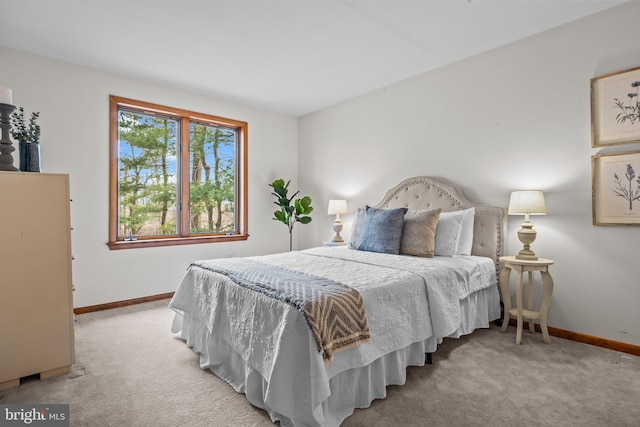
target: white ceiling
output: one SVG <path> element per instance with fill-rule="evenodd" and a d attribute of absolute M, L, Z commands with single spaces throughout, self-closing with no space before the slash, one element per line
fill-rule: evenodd
<path fill-rule="evenodd" d="M 625 2 L 613 0 L 240 0 L 1 0 L 0 5 L 0 45 L 247 105 L 299 116 L 554 27 Z M 0 85 L 11 85 L 0 76 Z"/>

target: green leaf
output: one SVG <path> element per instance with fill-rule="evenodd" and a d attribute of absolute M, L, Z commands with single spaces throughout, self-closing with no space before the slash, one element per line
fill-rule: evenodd
<path fill-rule="evenodd" d="M 286 215 L 281 211 L 275 211 L 274 213 L 275 219 L 288 225 L 288 220 L 287 222 Z"/>
<path fill-rule="evenodd" d="M 310 207 L 311 203 L 312 202 L 310 197 L 306 196 L 300 200 L 300 203 L 306 208 Z"/>
<path fill-rule="evenodd" d="M 311 213 L 313 209 L 310 205 L 311 204 L 311 200 L 307 195 L 303 198 L 295 201 L 296 213 L 299 215 L 307 215 Z"/>
<path fill-rule="evenodd" d="M 282 187 L 275 187 L 274 190 L 278 197 L 282 198 L 286 198 L 288 191 L 286 188 Z"/>
<path fill-rule="evenodd" d="M 284 181 L 281 179 L 276 179 L 272 184 L 268 184 L 275 189 L 278 188 L 284 187 Z"/>
<path fill-rule="evenodd" d="M 306 216 L 298 219 L 298 221 L 302 223 L 303 224 L 307 224 L 311 222 L 312 220 L 312 218 L 308 216 Z"/>

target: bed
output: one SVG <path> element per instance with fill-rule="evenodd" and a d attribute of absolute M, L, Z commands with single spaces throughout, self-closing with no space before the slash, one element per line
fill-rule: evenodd
<path fill-rule="evenodd" d="M 449 218 L 472 212 L 471 234 L 467 233 L 469 253 L 439 255 L 437 240 L 435 256 L 396 255 L 356 249 L 353 235 L 349 247 L 321 247 L 293 252 L 232 260 L 203 260 L 189 266 L 169 305 L 176 312 L 172 329 L 194 351 L 200 354 L 200 366 L 213 372 L 245 396 L 254 405 L 267 411 L 273 421 L 283 426 L 337 426 L 357 408 L 367 408 L 374 399 L 385 398 L 387 385 L 406 383 L 406 367 L 425 365 L 425 355 L 433 353 L 444 338 L 456 338 L 487 326 L 501 315 L 496 273 L 503 248 L 503 209 L 474 203 L 467 200 L 459 186 L 431 177 L 413 177 L 390 189 L 373 209 L 385 213 L 404 208 L 409 213 L 440 212 L 438 227 L 450 224 Z M 360 342 L 352 342 L 326 355 L 311 325 L 300 308 L 243 285 L 239 275 L 227 274 L 228 262 L 236 267 L 279 269 L 295 275 L 296 279 L 324 280 L 356 290 L 363 305 L 367 329 L 358 335 Z M 366 211 L 362 210 L 357 215 L 352 235 L 356 232 Z M 437 228 L 436 239 L 447 234 L 446 229 Z M 459 230 L 457 238 L 460 245 L 462 237 Z M 440 253 L 447 248 L 441 244 Z"/>

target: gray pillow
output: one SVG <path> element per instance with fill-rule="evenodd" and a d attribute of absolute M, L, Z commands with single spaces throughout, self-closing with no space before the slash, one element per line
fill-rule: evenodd
<path fill-rule="evenodd" d="M 384 253 L 395 254 L 399 254 L 404 218 L 407 208 L 400 208 L 385 210 L 367 207 L 362 227 L 361 240 L 357 250 Z"/>
<path fill-rule="evenodd" d="M 400 254 L 410 255 L 424 257 L 433 257 L 435 248 L 435 238 L 438 221 L 441 209 L 435 209 L 433 210 L 408 210 L 405 215 L 400 250 Z"/>

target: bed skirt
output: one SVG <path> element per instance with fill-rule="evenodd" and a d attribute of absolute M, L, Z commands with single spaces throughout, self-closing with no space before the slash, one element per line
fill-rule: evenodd
<path fill-rule="evenodd" d="M 279 421 L 281 426 L 301 427 L 306 426 L 338 426 L 345 419 L 352 414 L 355 408 L 368 408 L 373 400 L 386 398 L 386 386 L 404 384 L 406 380 L 406 367 L 411 366 L 423 366 L 425 362 L 425 353 L 430 353 L 435 351 L 442 338 L 433 336 L 414 343 L 378 358 L 368 365 L 345 370 L 328 379 L 330 395 L 321 405 L 314 408 L 296 400 L 299 395 L 294 388 L 288 387 L 274 388 L 269 386 L 261 374 L 246 363 L 241 356 L 224 341 L 208 331 L 204 321 L 188 313 L 176 313 L 172 331 L 180 333 L 180 338 L 185 340 L 189 348 L 200 354 L 200 367 L 211 371 L 231 385 L 238 393 L 244 393 L 249 401 L 255 406 L 267 411 L 273 421 Z M 455 338 L 468 334 L 479 328 L 488 328 L 490 322 L 500 317 L 499 300 L 495 286 L 474 293 L 461 302 L 463 320 L 457 331 L 449 337 Z"/>

